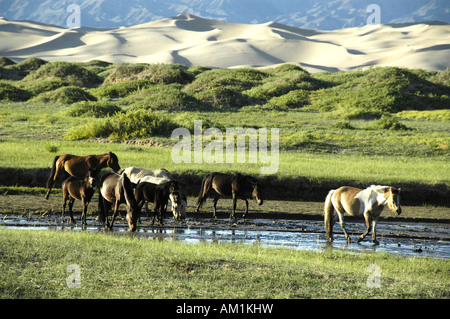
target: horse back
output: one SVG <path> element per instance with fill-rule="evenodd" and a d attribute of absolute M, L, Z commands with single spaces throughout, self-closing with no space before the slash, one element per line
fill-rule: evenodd
<path fill-rule="evenodd" d="M 351 215 L 359 215 L 363 213 L 363 210 L 361 213 L 361 202 L 356 196 L 364 190 L 357 188 L 348 186 L 344 186 L 337 189 L 332 196 L 332 202 L 335 208 L 338 212 L 342 213 L 346 212 Z"/>
<path fill-rule="evenodd" d="M 84 178 L 88 173 L 90 169 L 93 170 L 98 169 L 99 164 L 97 159 L 93 156 L 89 155 L 90 156 L 80 156 L 69 154 L 64 154 L 58 158 L 57 162 L 57 166 L 63 168 L 68 173 L 73 176 L 80 178 Z"/>

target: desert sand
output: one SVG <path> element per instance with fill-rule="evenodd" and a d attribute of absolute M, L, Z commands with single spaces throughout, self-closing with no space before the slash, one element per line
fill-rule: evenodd
<path fill-rule="evenodd" d="M 147 63 L 180 63 L 188 66 L 199 65 L 217 68 L 227 68 L 248 66 L 264 68 L 284 63 L 292 63 L 300 66 L 312 73 L 322 71 L 345 71 L 372 66 L 393 66 L 434 70 L 443 70 L 450 67 L 450 24 L 440 22 L 394 25 L 374 25 L 330 31 L 322 31 L 302 29 L 271 22 L 260 24 L 238 24 L 206 19 L 187 14 L 129 27 L 115 28 L 84 28 L 70 29 L 29 21 L 9 21 L 0 17 L 0 55 L 19 61 L 31 57 L 38 57 L 48 61 L 62 60 L 76 62 L 85 62 L 96 59 L 111 62 Z"/>

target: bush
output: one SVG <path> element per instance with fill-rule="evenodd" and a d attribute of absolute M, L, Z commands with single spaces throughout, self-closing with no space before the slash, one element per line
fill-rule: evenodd
<path fill-rule="evenodd" d="M 54 62 L 48 63 L 42 66 L 37 70 L 31 73 L 23 79 L 26 81 L 33 80 L 44 80 L 60 79 L 65 81 L 72 85 L 86 87 L 92 87 L 102 82 L 101 78 L 91 71 L 90 71 L 78 64 L 58 61 Z"/>
<path fill-rule="evenodd" d="M 368 126 L 369 129 L 380 130 L 409 130 L 409 128 L 405 125 L 400 122 L 397 118 L 389 114 L 384 114 L 380 119 L 372 123 Z"/>
<path fill-rule="evenodd" d="M 446 108 L 449 104 L 450 90 L 448 86 L 437 84 L 429 81 L 431 73 L 420 70 L 414 70 L 391 67 L 377 67 L 362 71 L 357 71 L 334 75 L 329 74 L 321 75 L 321 80 L 327 80 L 337 85 L 315 91 L 310 95 L 311 109 L 323 111 L 337 110 L 342 116 L 350 118 L 374 116 L 379 117 L 385 113 L 397 112 L 408 109 L 422 110 L 432 108 Z"/>
<path fill-rule="evenodd" d="M 211 106 L 216 109 L 227 108 L 238 108 L 249 104 L 249 98 L 233 88 L 225 86 L 226 87 L 215 87 L 211 89 L 200 92 L 195 94 L 195 97 L 202 102 L 207 104 Z"/>
<path fill-rule="evenodd" d="M 304 90 L 293 90 L 289 92 L 288 93 L 278 97 L 274 97 L 269 100 L 269 104 L 277 106 L 279 108 L 283 109 L 287 109 L 300 108 L 309 103 L 308 95 L 308 91 Z"/>
<path fill-rule="evenodd" d="M 341 122 L 336 122 L 333 126 L 333 128 L 349 130 L 351 130 L 356 129 L 347 121 L 339 121 Z"/>
<path fill-rule="evenodd" d="M 206 71 L 198 74 L 193 82 L 187 85 L 184 90 L 188 93 L 192 94 L 209 90 L 219 87 L 228 87 L 240 92 L 244 90 L 249 89 L 256 85 L 261 84 L 262 80 L 268 75 L 263 72 L 255 69 L 243 68 L 236 69 L 225 69 Z"/>
<path fill-rule="evenodd" d="M 81 101 L 94 101 L 97 99 L 84 90 L 76 86 L 66 86 L 55 90 L 42 93 L 31 100 L 34 102 L 43 102 L 47 103 L 49 102 L 63 104 L 70 104 Z"/>
<path fill-rule="evenodd" d="M 268 101 L 274 97 L 278 97 L 287 93 L 293 90 L 305 89 L 307 90 L 314 89 L 314 81 L 307 72 L 299 71 L 291 71 L 276 75 L 266 79 L 262 85 L 256 86 L 242 93 L 246 95 L 253 99 L 255 103 L 264 103 Z"/>
<path fill-rule="evenodd" d="M 156 84 L 147 88 L 136 91 L 124 98 L 120 100 L 120 103 L 130 105 L 134 108 L 140 108 L 147 109 L 171 111 L 192 110 L 204 108 L 204 105 L 191 96 L 180 90 L 179 85 L 174 84 L 170 85 Z"/>
<path fill-rule="evenodd" d="M 19 84 L 25 89 L 32 93 L 34 97 L 35 96 L 41 93 L 55 90 L 61 87 L 68 86 L 69 86 L 69 83 L 61 79 L 55 79 L 47 80 L 43 79 L 45 80 L 38 80 L 22 82 Z"/>
<path fill-rule="evenodd" d="M 125 97 L 131 93 L 155 85 L 152 81 L 144 79 L 134 80 L 107 85 L 103 85 L 90 91 L 93 95 L 97 97 L 116 98 L 120 98 Z"/>
<path fill-rule="evenodd" d="M 121 111 L 120 107 L 113 103 L 105 101 L 82 101 L 72 104 L 71 107 L 67 111 L 67 115 L 74 117 L 82 116 L 87 117 L 96 117 L 98 118 L 112 115 L 116 113 Z"/>
<path fill-rule="evenodd" d="M 31 93 L 6 82 L 2 81 L 0 81 L 0 101 L 25 101 L 31 98 Z"/>
<path fill-rule="evenodd" d="M 186 84 L 193 80 L 194 76 L 190 73 L 188 73 L 186 67 L 178 64 L 148 64 L 142 63 L 136 64 L 118 63 L 115 67 L 109 74 L 103 83 L 108 84 L 113 84 L 133 80 L 144 79 L 149 80 L 155 83 L 163 83 L 168 84 L 175 83 Z"/>
<path fill-rule="evenodd" d="M 124 140 L 132 138 L 146 138 L 159 135 L 170 135 L 172 131 L 178 126 L 164 115 L 153 113 L 152 111 L 142 110 L 132 110 L 125 113 L 117 113 L 111 117 L 95 120 L 83 125 L 73 128 L 66 134 L 65 139 L 72 140 L 85 139 L 99 137 L 107 137 L 113 140 Z"/>
<path fill-rule="evenodd" d="M 42 66 L 48 63 L 48 62 L 42 59 L 34 57 L 32 57 L 18 63 L 14 65 L 14 68 L 16 68 L 23 71 L 32 71 L 37 70 Z"/>
<path fill-rule="evenodd" d="M 0 57 L 0 67 L 4 67 L 10 65 L 15 65 L 13 64 L 17 63 L 12 60 L 6 57 Z"/>

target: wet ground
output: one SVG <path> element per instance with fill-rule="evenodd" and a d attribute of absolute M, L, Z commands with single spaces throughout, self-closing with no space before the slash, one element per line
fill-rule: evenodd
<path fill-rule="evenodd" d="M 387 210 L 382 214 L 389 218 L 379 221 L 377 228 L 377 238 L 380 243 L 379 247 L 372 244 L 370 234 L 362 243 L 357 243 L 358 236 L 366 229 L 362 219 L 346 218 L 346 228 L 354 241 L 348 244 L 338 223 L 335 226 L 334 242 L 330 244 L 326 242 L 321 211 L 322 203 L 283 202 L 267 201 L 262 207 L 250 202 L 250 211 L 247 219 L 242 220 L 242 209 L 237 214 L 238 219 L 235 223 L 228 218 L 229 201 L 225 200 L 218 206 L 218 219 L 212 218 L 210 203 L 202 209 L 208 213 L 189 214 L 185 221 L 174 221 L 169 211 L 164 225 L 156 224 L 152 227 L 150 218 L 142 216 L 137 232 L 132 236 L 140 236 L 151 239 L 170 240 L 177 240 L 195 244 L 201 242 L 226 242 L 259 245 L 266 247 L 283 247 L 292 249 L 322 251 L 326 249 L 341 249 L 351 251 L 366 251 L 385 252 L 405 256 L 426 256 L 437 258 L 450 259 L 450 226 L 448 219 L 404 218 L 397 218 Z M 54 196 L 47 202 L 39 196 L 26 196 L 27 200 L 19 200 L 18 194 L 0 197 L 0 227 L 20 229 L 89 231 L 104 231 L 103 225 L 96 221 L 95 215 L 89 216 L 86 229 L 81 228 L 80 217 L 80 205 L 75 204 L 74 209 L 77 224 L 61 223 L 61 198 Z M 124 219 L 117 219 L 114 228 L 114 233 L 131 235 Z M 94 201 L 89 208 L 93 211 L 98 203 Z M 190 205 L 189 212 L 194 209 Z M 444 208 L 444 214 L 449 210 Z"/>

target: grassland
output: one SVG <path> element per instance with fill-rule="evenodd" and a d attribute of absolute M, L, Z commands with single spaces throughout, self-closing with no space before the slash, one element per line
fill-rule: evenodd
<path fill-rule="evenodd" d="M 200 66 L 188 68 L 182 65 L 142 64 L 112 64 L 100 61 L 82 63 L 48 62 L 34 58 L 17 63 L 0 57 L 0 168 L 15 169 L 48 168 L 56 154 L 72 153 L 83 155 L 112 151 L 118 155 L 122 167 L 137 166 L 153 169 L 163 167 L 175 173 L 201 175 L 210 171 L 242 172 L 259 176 L 262 163 L 207 164 L 203 163 L 174 163 L 171 157 L 172 146 L 178 141 L 169 138 L 173 128 L 183 127 L 193 132 L 193 120 L 202 120 L 203 128 L 216 127 L 225 132 L 226 128 L 279 128 L 280 155 L 278 171 L 274 179 L 312 179 L 316 185 L 342 181 L 358 184 L 416 184 L 449 188 L 450 102 L 449 70 L 437 72 L 386 67 L 340 73 L 310 74 L 298 67 L 285 65 L 269 70 L 246 69 L 216 70 Z M 143 240 L 137 237 L 85 232 L 19 231 L 0 229 L 0 271 L 2 275 L 0 298 L 365 298 L 449 298 L 448 260 L 397 257 L 384 254 L 351 254 L 340 251 L 304 252 L 239 245 L 211 244 L 189 245 L 176 242 Z M 67 266 L 77 264 L 81 270 L 81 288 L 67 288 Z M 367 288 L 368 268 L 373 263 L 381 268 L 381 288 Z M 42 188 L 35 189 L 16 187 L 5 192 L 17 194 L 40 194 Z"/>
<path fill-rule="evenodd" d="M 1 255 L 0 270 L 2 274 L 0 285 L 0 298 L 172 298 L 176 299 L 205 298 L 221 299 L 234 298 L 282 298 L 286 299 L 307 298 L 413 298 L 417 299 L 432 298 L 449 298 L 449 260 L 398 257 L 379 253 L 352 254 L 340 251 L 328 250 L 321 252 L 261 248 L 257 245 L 219 244 L 192 244 L 144 239 L 134 236 L 86 232 L 54 231 L 17 231 L 0 229 Z M 370 285 L 374 271 L 373 265 L 378 268 L 379 286 Z M 79 270 L 79 281 L 75 282 L 74 272 L 72 264 Z"/>
<path fill-rule="evenodd" d="M 214 70 L 204 67 L 185 67 L 181 65 L 145 64 L 112 64 L 100 61 L 84 63 L 48 62 L 34 58 L 17 63 L 1 60 L 0 105 L 0 167 L 36 168 L 48 166 L 56 153 L 97 153 L 109 150 L 117 152 L 124 166 L 164 167 L 176 172 L 209 172 L 213 166 L 198 164 L 174 164 L 170 157 L 170 149 L 177 141 L 170 139 L 170 134 L 175 127 L 184 127 L 193 132 L 193 120 L 202 120 L 203 128 L 217 127 L 223 131 L 230 127 L 280 129 L 280 168 L 276 176 L 291 177 L 301 176 L 322 180 L 354 180 L 365 183 L 422 182 L 428 184 L 443 183 L 449 185 L 448 165 L 450 138 L 449 122 L 450 106 L 449 70 L 437 72 L 386 67 L 343 73 L 326 73 L 310 74 L 296 66 L 285 65 L 266 71 L 254 69 Z M 261 163 L 213 165 L 215 171 L 242 171 L 258 175 Z"/>

